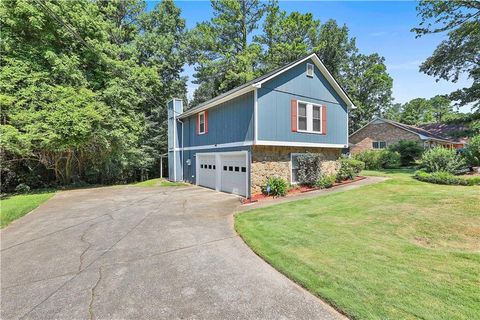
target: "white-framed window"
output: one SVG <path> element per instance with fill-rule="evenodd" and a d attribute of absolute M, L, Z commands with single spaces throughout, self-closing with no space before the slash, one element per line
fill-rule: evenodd
<path fill-rule="evenodd" d="M 298 130 L 301 131 L 307 131 L 308 129 L 307 124 L 308 120 L 307 113 L 307 105 L 308 104 L 299 102 L 297 107 L 298 109 L 298 113 L 297 111 L 298 117 Z"/>
<path fill-rule="evenodd" d="M 314 75 L 314 65 L 310 63 L 307 63 L 306 66 L 306 75 L 309 77 L 313 77 Z"/>
<path fill-rule="evenodd" d="M 199 134 L 204 134 L 205 132 L 205 112 L 201 112 L 200 114 L 199 112 Z"/>
<path fill-rule="evenodd" d="M 304 155 L 304 153 L 291 153 L 291 184 L 297 184 L 298 182 L 298 168 L 299 170 L 298 163 L 298 157 L 302 155 Z"/>
<path fill-rule="evenodd" d="M 385 149 L 386 147 L 386 142 L 384 141 L 373 141 L 372 144 L 373 149 Z"/>
<path fill-rule="evenodd" d="M 297 132 L 319 133 L 318 134 L 322 133 L 322 109 L 321 111 L 322 106 L 318 105 L 315 105 L 311 103 L 301 101 L 297 101 Z"/>

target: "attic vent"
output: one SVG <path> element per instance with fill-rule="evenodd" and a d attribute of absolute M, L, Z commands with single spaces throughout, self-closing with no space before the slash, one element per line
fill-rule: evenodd
<path fill-rule="evenodd" d="M 314 65 L 309 63 L 307 63 L 306 68 L 306 72 L 308 77 L 313 77 L 314 73 Z"/>

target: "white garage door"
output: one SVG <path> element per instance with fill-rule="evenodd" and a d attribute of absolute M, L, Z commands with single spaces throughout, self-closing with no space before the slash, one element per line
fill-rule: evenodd
<path fill-rule="evenodd" d="M 229 152 L 207 153 L 197 153 L 197 184 L 220 191 L 231 193 L 243 196 L 247 196 L 248 177 L 247 154 L 246 150 L 239 152 Z"/>
<path fill-rule="evenodd" d="M 197 155 L 197 159 L 198 163 L 197 167 L 198 169 L 198 184 L 205 187 L 216 189 L 216 172 L 215 155 L 205 154 L 203 155 Z"/>
<path fill-rule="evenodd" d="M 246 196 L 247 192 L 247 171 L 246 156 L 242 154 L 238 155 L 221 155 L 221 186 L 220 190 L 226 192 Z"/>

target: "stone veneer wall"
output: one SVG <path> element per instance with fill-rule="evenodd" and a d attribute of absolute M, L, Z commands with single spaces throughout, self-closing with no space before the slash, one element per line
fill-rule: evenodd
<path fill-rule="evenodd" d="M 371 124 L 350 136 L 349 142 L 355 145 L 350 148 L 350 153 L 355 154 L 367 150 L 373 150 L 372 141 L 385 141 L 388 146 L 396 143 L 401 140 L 409 140 L 421 142 L 421 140 L 418 135 L 395 126 L 389 123 L 385 123 L 372 123 Z"/>
<path fill-rule="evenodd" d="M 290 182 L 291 180 L 291 153 L 316 153 L 324 155 L 325 161 L 321 168 L 327 170 L 336 170 L 337 166 L 331 162 L 338 159 L 341 154 L 341 149 L 333 148 L 296 147 L 272 146 L 252 146 L 252 153 L 251 176 L 251 181 L 252 195 L 261 192 L 261 186 L 265 184 L 266 180 L 271 176 L 278 176 Z"/>

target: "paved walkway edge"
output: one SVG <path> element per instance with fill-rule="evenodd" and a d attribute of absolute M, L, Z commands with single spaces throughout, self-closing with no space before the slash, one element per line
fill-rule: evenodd
<path fill-rule="evenodd" d="M 286 203 L 303 199 L 313 198 L 350 190 L 356 189 L 363 186 L 370 185 L 378 183 L 383 182 L 389 179 L 388 177 L 367 176 L 365 179 L 332 188 L 306 192 L 291 196 L 272 199 L 262 200 L 249 204 L 242 205 L 238 207 L 237 212 L 241 212 L 270 206 L 282 203 Z"/>

